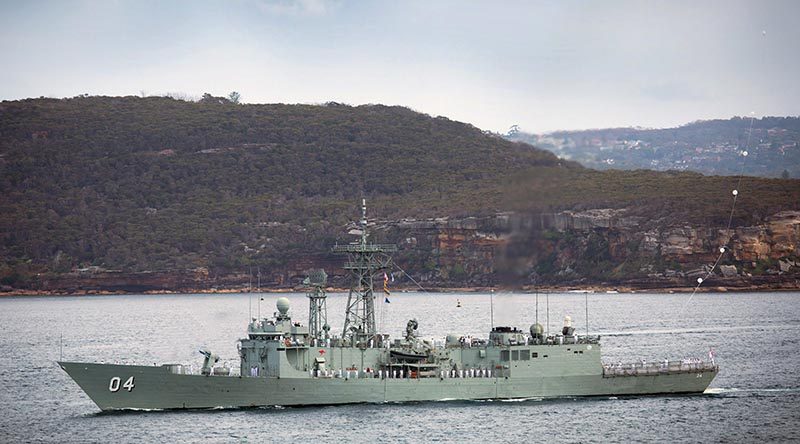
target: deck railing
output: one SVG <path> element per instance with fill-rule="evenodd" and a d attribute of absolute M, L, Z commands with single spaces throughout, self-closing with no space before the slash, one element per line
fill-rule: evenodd
<path fill-rule="evenodd" d="M 713 371 L 718 371 L 719 367 L 715 362 L 704 361 L 697 359 L 686 359 L 679 361 L 644 362 L 634 363 L 603 363 L 603 377 L 633 376 L 639 376 L 678 373 L 695 373 Z"/>

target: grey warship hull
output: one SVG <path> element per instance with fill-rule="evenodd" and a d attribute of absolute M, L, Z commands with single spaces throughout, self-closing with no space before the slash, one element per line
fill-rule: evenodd
<path fill-rule="evenodd" d="M 502 377 L 451 378 L 377 378 L 373 377 L 329 378 L 287 378 L 195 375 L 173 374 L 165 367 L 66 362 L 58 363 L 69 374 L 101 410 L 228 408 L 271 406 L 331 405 L 357 403 L 383 403 L 417 401 L 470 400 L 504 400 L 509 399 L 702 393 L 716 376 L 717 368 L 712 367 L 637 375 L 607 375 L 603 374 L 506 378 Z M 133 389 L 109 390 L 109 381 L 119 378 L 123 381 L 134 377 Z"/>
<path fill-rule="evenodd" d="M 250 319 L 246 337 L 239 340 L 239 369 L 232 372 L 226 367 L 214 367 L 220 358 L 206 349 L 199 350 L 205 358 L 200 374 L 191 374 L 180 364 L 146 366 L 69 362 L 58 363 L 102 410 L 149 409 L 227 408 L 455 400 L 475 400 L 702 393 L 719 371 L 714 361 L 704 363 L 696 359 L 661 363 L 603 364 L 599 336 L 577 335 L 568 316 L 561 332 L 550 336 L 538 322 L 530 326 L 530 334 L 513 327 L 493 327 L 486 339 L 448 334 L 443 343 L 417 337 L 418 321 L 409 319 L 403 339 L 392 339 L 376 330 L 374 279 L 382 274 L 384 294 L 389 295 L 387 271 L 393 266 L 389 254 L 397 247 L 367 242 L 366 204 L 363 200 L 359 241 L 333 247 L 333 252 L 348 255 L 344 267 L 352 276 L 342 335 L 331 334 L 327 320 L 325 287 L 327 276 L 323 270 L 312 271 L 305 284 L 312 288 L 309 294 L 309 325 L 293 322 L 287 297 L 278 298 L 273 318 Z"/>

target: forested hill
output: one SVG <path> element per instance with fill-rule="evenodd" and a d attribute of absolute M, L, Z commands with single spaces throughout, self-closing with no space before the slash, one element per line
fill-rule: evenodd
<path fill-rule="evenodd" d="M 357 217 L 359 198 L 367 197 L 371 216 L 386 219 L 482 216 L 505 211 L 528 212 L 609 207 L 630 209 L 631 213 L 667 220 L 719 224 L 728 219 L 731 178 L 657 172 L 596 172 L 522 143 L 514 143 L 462 123 L 421 114 L 403 107 L 327 105 L 243 105 L 208 96 L 196 103 L 160 97 L 78 97 L 70 99 L 39 99 L 0 102 L 0 284 L 24 287 L 44 275 L 55 275 L 93 266 L 125 272 L 207 269 L 213 274 L 240 272 L 251 265 L 277 269 L 296 258 L 323 251 L 335 241 L 346 241 L 346 224 Z M 735 223 L 756 222 L 777 211 L 800 208 L 797 181 L 746 179 Z"/>
<path fill-rule="evenodd" d="M 527 167 L 560 165 L 555 155 L 487 135 L 475 127 L 443 118 L 435 118 L 400 107 L 324 105 L 236 105 L 223 99 L 189 102 L 157 97 L 79 97 L 71 99 L 40 99 L 0 103 L 0 187 L 2 194 L 0 221 L 0 255 L 6 263 L 30 260 L 64 272 L 76 266 L 96 265 L 116 269 L 147 270 L 203 266 L 238 267 L 248 262 L 243 248 L 257 248 L 265 264 L 297 250 L 318 250 L 321 239 L 342 234 L 344 224 L 355 216 L 361 196 L 369 198 L 371 214 L 384 217 L 468 214 L 499 209 L 493 203 L 477 199 L 496 178 Z"/>

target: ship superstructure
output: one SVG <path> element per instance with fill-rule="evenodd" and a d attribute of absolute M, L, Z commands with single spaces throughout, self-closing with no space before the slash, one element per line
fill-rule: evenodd
<path fill-rule="evenodd" d="M 369 243 L 366 210 L 366 201 L 362 199 L 362 214 L 359 230 L 355 230 L 359 237 L 359 241 L 344 245 L 337 245 L 333 247 L 333 252 L 347 254 L 347 261 L 343 267 L 351 274 L 351 286 L 349 292 L 342 337 L 348 344 L 357 345 L 376 340 L 377 332 L 375 320 L 375 306 L 374 279 L 377 274 L 386 272 L 391 266 L 391 258 L 389 254 L 398 250 L 395 245 Z"/>
<path fill-rule="evenodd" d="M 441 342 L 417 338 L 418 321 L 409 319 L 403 337 L 394 339 L 376 330 L 374 279 L 392 268 L 391 255 L 397 247 L 368 242 L 366 207 L 363 201 L 359 237 L 355 243 L 333 247 L 333 251 L 348 256 L 344 268 L 350 272 L 352 281 L 342 335 L 332 335 L 327 321 L 325 288 L 327 276 L 323 270 L 312 271 L 307 279 L 309 306 L 308 327 L 292 319 L 288 298 L 279 298 L 272 318 L 250 319 L 246 337 L 239 341 L 240 371 L 215 366 L 217 356 L 205 349 L 202 369 L 195 375 L 182 365 L 143 366 L 64 362 L 58 363 L 102 410 L 125 409 L 154 409 L 310 405 L 462 399 L 500 399 L 613 395 L 633 395 L 704 392 L 719 370 L 715 362 L 669 361 L 654 363 L 602 364 L 600 336 L 578 335 L 568 319 L 559 334 L 546 336 L 541 325 L 535 322 L 526 332 L 514 327 L 494 326 L 485 340 L 449 333 Z"/>

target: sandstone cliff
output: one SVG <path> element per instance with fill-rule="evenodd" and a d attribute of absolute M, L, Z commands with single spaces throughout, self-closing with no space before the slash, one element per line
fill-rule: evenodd
<path fill-rule="evenodd" d="M 741 287 L 781 282 L 789 286 L 796 285 L 800 269 L 800 211 L 785 211 L 769 216 L 763 224 L 753 226 L 711 229 L 689 225 L 665 225 L 660 221 L 632 215 L 625 209 L 594 209 L 585 211 L 533 214 L 506 213 L 484 218 L 449 219 L 445 218 L 422 221 L 383 222 L 377 225 L 380 234 L 397 242 L 401 249 L 398 260 L 418 278 L 433 285 L 476 286 L 507 284 L 522 286 L 537 283 L 559 285 L 628 285 L 636 287 L 691 286 L 718 259 L 721 246 L 726 248 L 708 284 Z"/>
<path fill-rule="evenodd" d="M 403 270 L 426 288 L 499 286 L 525 288 L 534 285 L 563 286 L 605 286 L 643 289 L 692 287 L 698 277 L 705 277 L 719 256 L 720 246 L 726 248 L 705 287 L 748 288 L 800 288 L 800 211 L 783 211 L 767 217 L 762 225 L 711 229 L 687 225 L 660 226 L 661 222 L 630 214 L 627 209 L 594 209 L 586 211 L 530 214 L 502 213 L 487 217 L 410 219 L 372 222 L 373 237 L 382 242 L 395 242 L 399 248 L 396 260 Z M 197 269 L 139 273 L 125 273 L 93 269 L 40 278 L 31 291 L 70 292 L 206 291 L 247 288 L 249 282 L 256 287 L 256 276 L 245 273 L 216 275 L 203 268 Z M 310 268 L 323 267 L 330 273 L 332 286 L 347 287 L 347 277 L 340 268 L 343 259 L 326 251 L 299 257 L 285 264 L 262 270 L 261 288 L 266 289 L 295 289 Z M 414 288 L 410 279 L 397 270 L 395 287 Z"/>

